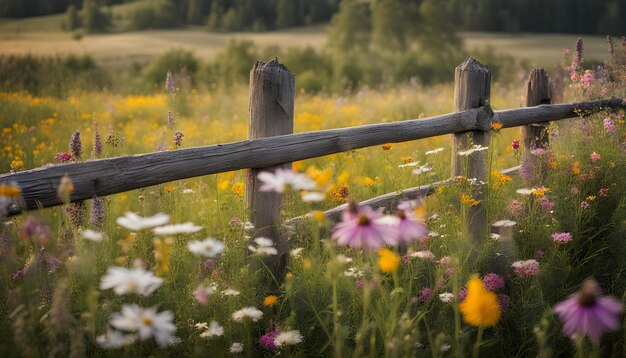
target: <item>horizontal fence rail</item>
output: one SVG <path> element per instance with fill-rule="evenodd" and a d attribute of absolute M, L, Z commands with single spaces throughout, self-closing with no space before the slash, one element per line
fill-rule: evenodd
<path fill-rule="evenodd" d="M 426 118 L 300 133 L 255 139 L 223 144 L 95 160 L 85 162 L 54 165 L 20 172 L 0 175 L 0 182 L 16 183 L 22 190 L 23 204 L 11 210 L 10 215 L 15 215 L 22 211 L 54 206 L 64 204 L 57 196 L 57 189 L 63 176 L 69 176 L 74 187 L 70 200 L 75 201 L 90 199 L 94 196 L 104 196 L 172 181 L 248 168 L 265 167 L 328 155 L 371 146 L 416 140 L 442 135 L 472 131 L 489 131 L 493 123 L 500 123 L 506 128 L 576 117 L 581 113 L 610 109 L 626 108 L 623 99 L 614 98 L 609 100 L 602 100 L 568 104 L 549 105 L 494 111 L 488 105 L 459 112 Z"/>

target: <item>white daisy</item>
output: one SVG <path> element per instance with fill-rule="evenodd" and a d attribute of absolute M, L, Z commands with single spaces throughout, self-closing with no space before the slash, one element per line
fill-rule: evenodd
<path fill-rule="evenodd" d="M 448 292 L 444 292 L 444 293 L 439 294 L 439 298 L 442 302 L 447 303 L 452 302 L 454 298 L 454 296 L 453 294 Z"/>
<path fill-rule="evenodd" d="M 427 172 L 431 171 L 431 169 L 428 163 L 415 169 L 412 172 L 413 175 L 420 175 Z"/>
<path fill-rule="evenodd" d="M 113 314 L 109 322 L 111 326 L 117 329 L 132 332 L 136 332 L 139 338 L 143 340 L 153 337 L 160 346 L 167 346 L 174 342 L 176 327 L 173 322 L 174 316 L 170 310 L 158 313 L 155 307 L 145 309 L 135 304 L 124 304 L 120 313 Z"/>
<path fill-rule="evenodd" d="M 237 322 L 242 322 L 245 318 L 249 318 L 253 321 L 256 322 L 260 320 L 263 316 L 263 312 L 253 307 L 245 307 L 237 311 L 233 312 L 231 316 L 233 320 Z"/>
<path fill-rule="evenodd" d="M 130 230 L 137 231 L 163 225 L 169 222 L 170 218 L 168 215 L 161 213 L 155 214 L 154 216 L 148 217 L 143 218 L 136 214 L 131 212 L 126 212 L 123 216 L 116 219 L 117 224 Z"/>
<path fill-rule="evenodd" d="M 147 271 L 142 268 L 129 269 L 122 267 L 109 267 L 106 274 L 101 279 L 100 289 L 104 290 L 113 288 L 114 292 L 118 295 L 130 294 L 134 293 L 144 296 L 148 296 L 161 286 L 163 282 L 163 279 L 155 276 L 151 271 Z"/>
<path fill-rule="evenodd" d="M 278 193 L 282 193 L 288 189 L 296 191 L 305 190 L 311 190 L 316 187 L 316 183 L 305 174 L 296 173 L 289 169 L 278 168 L 275 173 L 267 172 L 262 172 L 257 175 L 257 178 L 263 183 L 259 190 L 264 191 L 273 191 Z"/>
<path fill-rule="evenodd" d="M 474 145 L 473 147 L 465 151 L 462 151 L 458 152 L 458 155 L 463 156 L 467 156 L 472 154 L 475 152 L 483 151 L 488 149 L 488 147 L 484 147 L 480 145 Z"/>
<path fill-rule="evenodd" d="M 133 334 L 124 334 L 121 332 L 112 330 L 108 330 L 105 335 L 101 335 L 96 338 L 96 341 L 101 348 L 106 349 L 117 349 L 129 345 L 133 343 L 137 340 L 137 336 Z"/>
<path fill-rule="evenodd" d="M 233 354 L 241 353 L 243 351 L 244 347 L 243 343 L 235 342 L 234 342 L 229 349 L 229 352 Z"/>
<path fill-rule="evenodd" d="M 201 334 L 200 333 L 200 337 L 205 338 L 209 338 L 219 336 L 223 336 L 224 332 L 224 328 L 223 327 L 219 325 L 219 323 L 215 321 L 211 321 L 210 325 L 207 329 L 206 331 Z"/>
<path fill-rule="evenodd" d="M 187 247 L 192 253 L 208 257 L 214 257 L 219 254 L 223 253 L 225 245 L 221 242 L 210 237 L 202 241 L 193 240 L 187 243 Z"/>
<path fill-rule="evenodd" d="M 204 330 L 208 329 L 208 323 L 206 322 L 200 322 L 202 323 L 197 323 L 193 326 L 198 330 Z"/>
<path fill-rule="evenodd" d="M 227 296 L 236 296 L 240 295 L 240 292 L 236 290 L 230 288 L 223 291 L 222 290 L 222 295 Z"/>
<path fill-rule="evenodd" d="M 98 232 L 88 229 L 81 231 L 81 236 L 86 239 L 95 242 L 101 242 L 104 238 L 104 234 L 99 232 Z"/>
<path fill-rule="evenodd" d="M 301 200 L 304 202 L 321 202 L 325 200 L 325 196 L 324 193 L 311 191 L 303 192 L 305 191 L 301 192 Z"/>
<path fill-rule="evenodd" d="M 446 148 L 439 147 L 441 148 L 436 148 L 436 149 L 425 152 L 426 155 L 429 155 L 436 154 L 444 150 Z"/>
<path fill-rule="evenodd" d="M 157 235 L 170 235 L 181 234 L 194 233 L 202 229 L 202 226 L 197 226 L 191 222 L 185 222 L 187 223 L 169 225 L 157 227 L 152 230 Z"/>
<path fill-rule="evenodd" d="M 521 188 L 516 190 L 516 193 L 523 195 L 529 195 L 533 193 L 533 189 Z"/>
<path fill-rule="evenodd" d="M 510 227 L 516 225 L 516 223 L 515 221 L 507 220 L 499 220 L 501 221 L 494 222 L 492 225 L 492 226 L 497 227 Z"/>
<path fill-rule="evenodd" d="M 274 344 L 279 347 L 286 345 L 295 345 L 302 342 L 303 338 L 302 334 L 297 330 L 293 330 L 291 331 L 285 331 L 280 333 L 276 336 L 274 340 Z"/>
<path fill-rule="evenodd" d="M 295 248 L 290 251 L 290 256 L 295 259 L 300 257 L 303 250 L 303 248 Z"/>
<path fill-rule="evenodd" d="M 264 256 L 277 255 L 278 253 L 277 249 L 273 245 L 273 241 L 268 238 L 260 237 L 253 240 L 258 246 L 256 247 L 251 245 L 247 248 L 258 256 Z"/>

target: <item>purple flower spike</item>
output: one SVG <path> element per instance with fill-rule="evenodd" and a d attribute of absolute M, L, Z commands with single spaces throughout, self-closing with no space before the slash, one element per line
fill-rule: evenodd
<path fill-rule="evenodd" d="M 572 337 L 577 334 L 587 335 L 594 344 L 599 343 L 601 335 L 605 332 L 614 331 L 618 329 L 620 325 L 618 318 L 623 313 L 623 308 L 620 302 L 616 299 L 612 297 L 602 297 L 598 283 L 592 279 L 588 279 L 583 283 L 581 291 L 572 295 L 567 299 L 554 305 L 554 310 L 557 314 L 563 323 L 563 331 L 565 335 Z"/>

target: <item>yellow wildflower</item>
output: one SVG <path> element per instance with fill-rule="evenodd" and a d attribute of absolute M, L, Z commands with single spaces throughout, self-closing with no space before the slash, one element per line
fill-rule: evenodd
<path fill-rule="evenodd" d="M 532 194 L 536 196 L 540 197 L 544 196 L 546 192 L 550 190 L 549 188 L 543 187 L 536 187 L 538 188 L 533 188 Z"/>
<path fill-rule="evenodd" d="M 394 252 L 388 249 L 379 249 L 378 252 L 378 265 L 381 271 L 385 273 L 393 273 L 397 271 L 400 265 L 401 261 L 400 257 Z"/>
<path fill-rule="evenodd" d="M 472 196 L 464 194 L 461 194 L 461 203 L 463 204 L 467 204 L 471 206 L 475 206 L 479 204 L 481 202 L 476 200 L 472 197 Z"/>
<path fill-rule="evenodd" d="M 233 184 L 231 188 L 231 192 L 238 196 L 243 197 L 245 188 L 243 182 L 238 182 L 234 184 Z"/>
<path fill-rule="evenodd" d="M 21 190 L 17 185 L 13 185 L 2 183 L 0 183 L 0 197 L 17 198 L 19 198 L 21 194 Z"/>
<path fill-rule="evenodd" d="M 579 165 L 580 165 L 578 161 L 574 161 L 571 166 L 571 170 L 572 174 L 577 175 L 579 175 L 581 171 L 580 170 Z"/>
<path fill-rule="evenodd" d="M 315 221 L 319 222 L 323 222 L 325 218 L 324 212 L 322 211 L 316 210 L 311 213 Z"/>
<path fill-rule="evenodd" d="M 496 181 L 492 184 L 493 189 L 497 189 L 502 186 L 506 185 L 508 183 L 512 182 L 512 178 L 508 176 L 497 171 L 492 171 L 492 176 L 495 180 Z"/>
<path fill-rule="evenodd" d="M 265 298 L 263 301 L 263 305 L 269 307 L 273 306 L 277 301 L 278 299 L 278 297 L 274 295 L 270 295 L 266 297 Z"/>
<path fill-rule="evenodd" d="M 591 195 L 593 196 L 588 196 L 586 199 L 586 200 L 591 201 L 595 200 L 596 198 L 596 196 Z"/>
<path fill-rule="evenodd" d="M 404 164 L 410 163 L 412 162 L 412 158 L 410 156 L 406 156 L 401 158 Z"/>
<path fill-rule="evenodd" d="M 372 186 L 376 185 L 376 181 L 369 177 L 364 177 L 363 180 L 363 184 L 367 186 Z"/>
<path fill-rule="evenodd" d="M 503 126 L 503 124 L 501 123 L 493 123 L 491 127 L 492 129 L 497 130 L 501 129 Z"/>
<path fill-rule="evenodd" d="M 391 149 L 391 144 L 387 143 L 387 144 L 382 145 L 382 149 L 385 151 L 387 151 Z"/>
<path fill-rule="evenodd" d="M 169 185 L 165 187 L 164 190 L 168 192 L 173 192 L 176 188 L 177 187 L 173 185 Z"/>
<path fill-rule="evenodd" d="M 464 321 L 468 324 L 477 327 L 487 327 L 494 326 L 500 318 L 501 313 L 496 294 L 489 291 L 484 288 L 481 280 L 475 275 L 467 282 L 467 293 L 466 297 L 459 305 L 459 311 L 462 313 Z"/>
<path fill-rule="evenodd" d="M 218 190 L 223 191 L 227 189 L 230 183 L 230 181 L 228 180 L 223 180 L 218 183 Z"/>

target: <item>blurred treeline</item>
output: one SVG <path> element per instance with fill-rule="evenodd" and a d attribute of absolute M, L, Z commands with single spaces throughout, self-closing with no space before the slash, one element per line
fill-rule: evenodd
<path fill-rule="evenodd" d="M 207 91 L 220 91 L 248 83 L 250 69 L 257 60 L 267 60 L 275 56 L 296 75 L 296 86 L 299 91 L 336 93 L 356 90 L 362 87 L 377 88 L 408 84 L 428 84 L 452 80 L 455 66 L 462 61 L 465 52 L 460 51 L 450 59 L 457 59 L 453 64 L 426 64 L 414 53 L 397 53 L 384 56 L 390 61 L 404 65 L 400 67 L 390 66 L 381 58 L 370 58 L 366 55 L 359 59 L 355 53 L 336 63 L 330 49 L 296 48 L 259 47 L 246 40 L 230 42 L 222 53 L 211 61 L 203 61 L 191 52 L 184 50 L 172 50 L 145 63 L 135 63 L 123 70 L 113 71 L 98 65 L 88 56 L 51 57 L 19 56 L 0 56 L 0 92 L 26 91 L 37 96 L 65 97 L 85 91 L 108 91 L 123 94 L 147 94 L 164 91 L 166 72 L 171 71 L 181 94 L 189 93 L 194 90 Z M 473 55 L 492 69 L 496 81 L 507 83 L 516 79 L 521 69 L 528 67 L 511 57 L 496 54 L 488 49 Z"/>
<path fill-rule="evenodd" d="M 328 22 L 339 9 L 341 3 L 356 2 L 368 5 L 372 9 L 384 7 L 392 10 L 418 8 L 428 0 L 218 0 L 5 0 L 0 0 L 0 17 L 26 17 L 66 12 L 81 12 L 86 7 L 95 6 L 109 18 L 105 26 L 87 27 L 88 31 L 98 30 L 103 31 L 114 29 L 129 30 L 147 28 L 174 27 L 188 25 L 203 25 L 213 31 L 235 31 L 244 30 L 261 31 Z M 590 34 L 621 34 L 626 32 L 626 0 L 437 0 L 438 4 L 446 8 L 445 16 L 436 19 L 454 25 L 457 30 L 482 31 L 532 32 L 581 33 Z M 114 6 L 125 3 L 134 3 L 118 13 L 111 10 Z M 110 26 L 118 21 L 124 26 Z M 408 24 L 399 19 L 398 24 Z"/>

